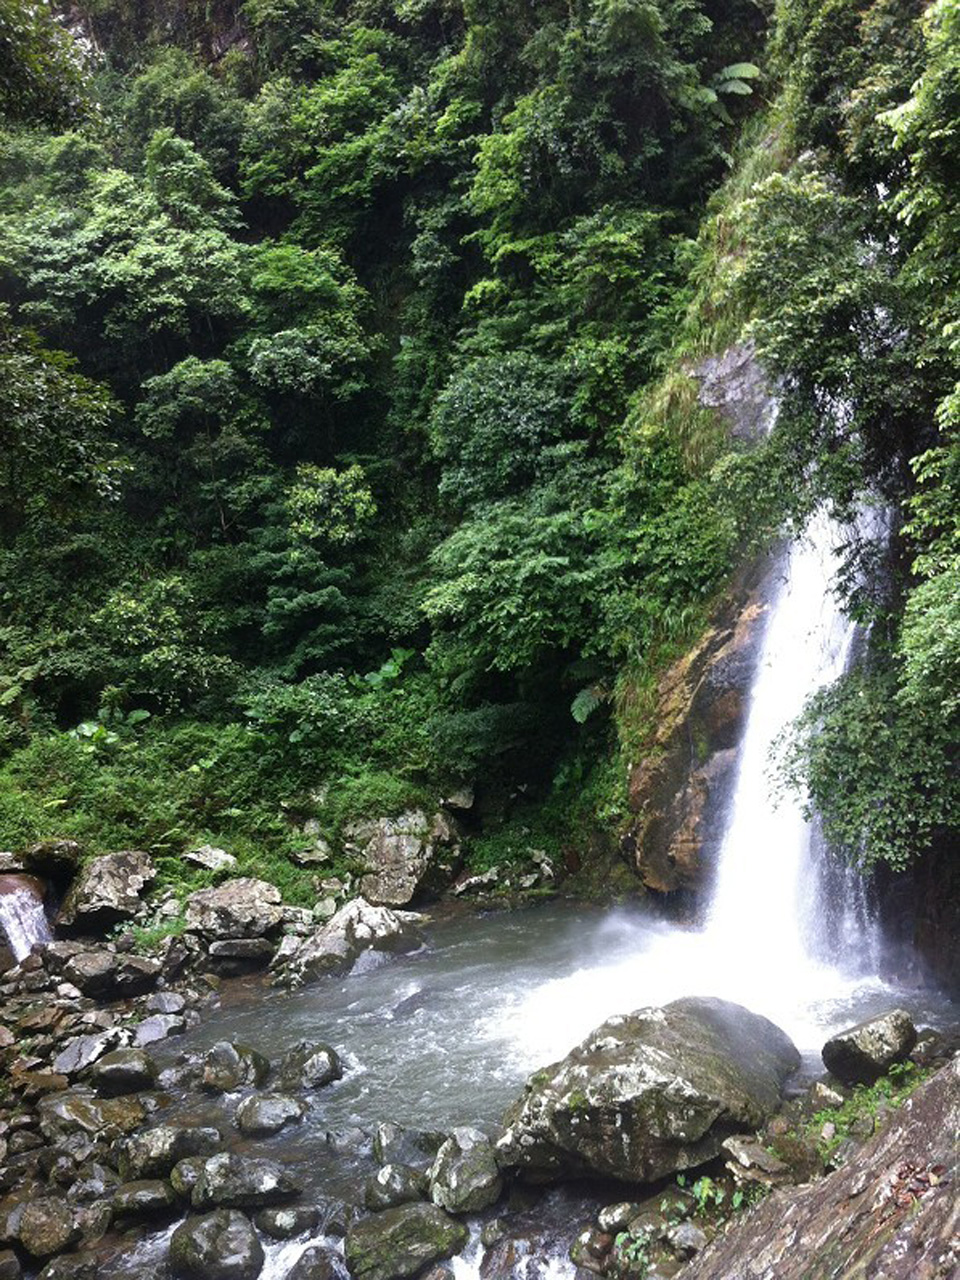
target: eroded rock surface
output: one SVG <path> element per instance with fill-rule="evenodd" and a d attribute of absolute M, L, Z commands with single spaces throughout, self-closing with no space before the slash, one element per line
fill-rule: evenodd
<path fill-rule="evenodd" d="M 801 1063 L 799 1054 L 789 1037 L 772 1023 L 734 1003 L 708 998 L 685 998 L 661 1008 L 649 1008 L 610 1019 L 559 1062 L 535 1074 L 507 1117 L 507 1130 L 497 1146 L 499 1163 L 541 1180 L 595 1174 L 633 1182 L 648 1182 L 714 1158 L 729 1135 L 759 1127 L 778 1107 L 783 1083 Z"/>
<path fill-rule="evenodd" d="M 439 812 L 431 818 L 422 810 L 409 810 L 396 817 L 353 824 L 345 833 L 347 850 L 357 854 L 364 862 L 366 871 L 361 880 L 361 889 L 367 900 L 376 905 L 405 906 L 417 899 L 436 896 L 453 883 L 462 861 L 457 830 L 451 819 Z"/>
<path fill-rule="evenodd" d="M 822 1050 L 823 1062 L 831 1073 L 846 1084 L 871 1084 L 888 1071 L 894 1064 L 905 1061 L 917 1042 L 917 1032 L 909 1013 L 898 1009 L 867 1020 L 841 1032 L 827 1041 Z"/>
<path fill-rule="evenodd" d="M 98 933 L 122 921 L 131 919 L 138 911 L 142 892 L 157 875 L 150 855 L 141 851 L 122 851 L 93 859 L 84 866 L 69 890 L 58 916 L 57 924 L 71 932 Z"/>
<path fill-rule="evenodd" d="M 416 1275 L 429 1264 L 452 1256 L 463 1248 L 467 1240 L 467 1229 L 434 1204 L 418 1203 L 404 1205 L 371 1215 L 352 1226 L 345 1240 L 345 1255 L 350 1274 L 357 1280 L 402 1280 Z"/>
<path fill-rule="evenodd" d="M 278 929 L 282 922 L 281 894 L 275 886 L 253 878 L 241 877 L 227 882 L 215 888 L 198 891 L 187 897 L 185 915 L 188 929 L 199 934 L 208 941 L 228 939 L 261 937 Z"/>

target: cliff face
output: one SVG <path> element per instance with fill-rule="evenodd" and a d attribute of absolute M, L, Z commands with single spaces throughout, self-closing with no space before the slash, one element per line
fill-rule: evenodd
<path fill-rule="evenodd" d="M 833 1280 L 949 1280 L 960 1266 L 960 1202 L 955 1181 L 960 1171 L 957 1138 L 960 1127 L 960 1061 L 959 1057 L 918 1090 L 883 1131 L 831 1176 L 806 1186 L 777 1191 L 711 1245 L 679 1274 L 683 1280 L 810 1280 L 828 1276 Z"/>

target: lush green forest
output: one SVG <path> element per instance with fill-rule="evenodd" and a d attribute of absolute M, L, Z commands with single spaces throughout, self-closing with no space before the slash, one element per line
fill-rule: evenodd
<path fill-rule="evenodd" d="M 474 0 L 81 0 L 65 18 L 45 6 L 0 0 L 0 847 L 69 834 L 95 850 L 145 846 L 176 879 L 182 849 L 206 839 L 235 851 L 243 868 L 307 896 L 311 878 L 286 861 L 294 839 L 284 813 L 314 815 L 333 844 L 349 819 L 431 802 L 463 783 L 478 790 L 475 865 L 506 857 L 524 838 L 552 849 L 622 822 L 626 763 L 643 750 L 657 674 L 699 636 L 737 564 L 825 500 L 848 513 L 868 496 L 894 513 L 893 568 L 849 602 L 871 629 L 870 657 L 812 707 L 787 756 L 787 772 L 809 783 L 835 839 L 857 859 L 905 865 L 956 819 L 960 656 L 960 211 L 960 5 L 954 0 Z M 697 397 L 696 361 L 750 338 L 781 401 L 771 438 L 747 449 Z M 868 549 L 851 540 L 849 574 Z"/>

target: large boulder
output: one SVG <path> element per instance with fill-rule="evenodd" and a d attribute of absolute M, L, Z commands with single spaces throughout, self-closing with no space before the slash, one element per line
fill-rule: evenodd
<path fill-rule="evenodd" d="M 86 996 L 101 1000 L 130 997 L 147 993 L 155 988 L 160 972 L 160 963 L 153 958 L 127 954 L 119 954 L 104 948 L 78 952 L 67 961 L 62 970 L 63 979 L 75 986 Z"/>
<path fill-rule="evenodd" d="M 206 1215 L 190 1217 L 175 1230 L 170 1240 L 170 1267 L 174 1275 L 185 1280 L 256 1280 L 263 1268 L 264 1258 L 263 1248 L 250 1222 L 241 1213 L 231 1210 L 220 1210 Z"/>
<path fill-rule="evenodd" d="M 76 1134 L 107 1143 L 123 1138 L 141 1128 L 146 1118 L 146 1110 L 140 1098 L 136 1096 L 102 1099 L 79 1086 L 41 1098 L 38 1105 L 41 1133 L 50 1144 L 55 1145 Z"/>
<path fill-rule="evenodd" d="M 19 1223 L 19 1241 L 28 1254 L 35 1258 L 43 1258 L 60 1253 L 79 1241 L 81 1234 L 76 1211 L 63 1201 L 52 1197 L 39 1197 L 25 1207 Z"/>
<path fill-rule="evenodd" d="M 417 1202 L 424 1199 L 428 1190 L 428 1180 L 425 1174 L 408 1166 L 396 1164 L 386 1164 L 379 1169 L 377 1173 L 367 1180 L 364 1190 L 364 1204 L 369 1211 L 380 1211 L 410 1202 Z"/>
<path fill-rule="evenodd" d="M 141 851 L 122 851 L 93 859 L 84 866 L 70 888 L 59 912 L 57 924 L 68 932 L 98 933 L 120 922 L 131 919 L 140 908 L 142 891 L 156 877 L 156 869 L 149 854 Z"/>
<path fill-rule="evenodd" d="M 207 1159 L 193 1188 L 191 1198 L 194 1208 L 203 1209 L 215 1207 L 238 1208 L 257 1208 L 285 1202 L 299 1194 L 301 1187 L 284 1167 L 271 1160 L 222 1153 Z"/>
<path fill-rule="evenodd" d="M 185 917 L 188 929 L 199 934 L 208 941 L 227 939 L 261 937 L 277 930 L 282 923 L 281 894 L 275 886 L 253 878 L 241 877 L 227 882 L 215 888 L 197 891 L 186 898 Z"/>
<path fill-rule="evenodd" d="M 343 1070 L 341 1060 L 333 1048 L 325 1044 L 317 1042 L 299 1041 L 283 1056 L 279 1066 L 279 1077 L 284 1088 L 295 1090 L 316 1090 L 342 1078 Z"/>
<path fill-rule="evenodd" d="M 348 972 L 364 953 L 400 953 L 418 949 L 424 943 L 416 923 L 420 918 L 413 913 L 394 911 L 386 907 L 373 905 L 360 897 L 346 904 L 324 925 L 302 940 L 287 939 L 295 945 L 284 954 L 282 950 L 275 963 L 280 981 L 289 985 L 297 985 L 331 974 Z"/>
<path fill-rule="evenodd" d="M 960 1056 L 906 1099 L 879 1133 L 851 1155 L 838 1171 L 804 1186 L 775 1191 L 747 1215 L 737 1219 L 682 1272 L 684 1280 L 807 1280 L 826 1276 L 833 1280 L 943 1280 L 958 1274 L 960 1251 L 957 1234 L 957 1177 L 960 1172 Z"/>
<path fill-rule="evenodd" d="M 430 1174 L 430 1195 L 434 1203 L 452 1213 L 477 1212 L 495 1203 L 499 1199 L 502 1189 L 502 1181 L 491 1141 L 481 1131 L 468 1127 L 456 1128 L 440 1148 Z"/>
<path fill-rule="evenodd" d="M 849 1028 L 828 1040 L 822 1051 L 823 1062 L 830 1072 L 846 1084 L 866 1083 L 871 1084 L 897 1063 L 905 1061 L 917 1043 L 917 1031 L 908 1013 L 897 1009 Z"/>
<path fill-rule="evenodd" d="M 273 1135 L 288 1125 L 300 1122 L 306 1111 L 306 1105 L 297 1099 L 283 1094 L 251 1094 L 239 1104 L 235 1113 L 235 1123 L 242 1134 L 249 1137 L 260 1137 Z"/>
<path fill-rule="evenodd" d="M 152 1088 L 156 1081 L 158 1070 L 156 1063 L 142 1049 L 122 1048 L 100 1057 L 93 1067 L 91 1074 L 94 1084 L 101 1096 L 110 1097 L 133 1093 Z"/>
<path fill-rule="evenodd" d="M 440 812 L 429 818 L 423 810 L 409 810 L 395 817 L 353 824 L 345 830 L 345 846 L 347 851 L 359 857 L 365 868 L 360 887 L 368 901 L 376 905 L 405 906 L 416 899 L 436 896 L 452 884 L 462 862 L 458 833 L 452 821 Z"/>
<path fill-rule="evenodd" d="M 204 1089 L 211 1092 L 231 1092 L 242 1087 L 258 1088 L 264 1084 L 270 1073 L 271 1067 L 267 1059 L 255 1049 L 228 1041 L 222 1041 L 215 1044 L 208 1052 L 204 1060 L 201 1083 Z"/>
<path fill-rule="evenodd" d="M 631 1182 L 649 1182 L 715 1158 L 728 1135 L 757 1128 L 778 1108 L 783 1083 L 800 1065 L 799 1052 L 787 1036 L 772 1023 L 738 1005 L 711 998 L 685 998 L 661 1008 L 648 1008 L 610 1019 L 559 1062 L 535 1074 L 507 1117 L 507 1129 L 497 1146 L 500 1165 L 518 1168 L 537 1180 L 600 1174 Z"/>
<path fill-rule="evenodd" d="M 467 1229 L 435 1205 L 423 1203 L 411 1203 L 370 1215 L 350 1228 L 345 1241 L 345 1257 L 351 1276 L 358 1280 L 402 1280 L 416 1275 L 429 1264 L 454 1255 L 464 1247 L 468 1236 Z"/>
<path fill-rule="evenodd" d="M 207 1157 L 215 1153 L 222 1144 L 223 1138 L 218 1128 L 201 1126 L 181 1126 L 167 1124 L 137 1133 L 122 1145 L 119 1155 L 119 1168 L 121 1176 L 128 1181 L 165 1178 L 180 1161 L 192 1157 Z"/>

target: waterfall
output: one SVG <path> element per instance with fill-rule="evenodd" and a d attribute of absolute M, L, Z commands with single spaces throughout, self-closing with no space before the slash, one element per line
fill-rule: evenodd
<path fill-rule="evenodd" d="M 29 955 L 35 946 L 49 942 L 52 936 L 43 903 L 43 888 L 39 881 L 30 876 L 18 874 L 0 875 L 0 929 L 6 937 L 9 948 L 18 963 Z"/>

